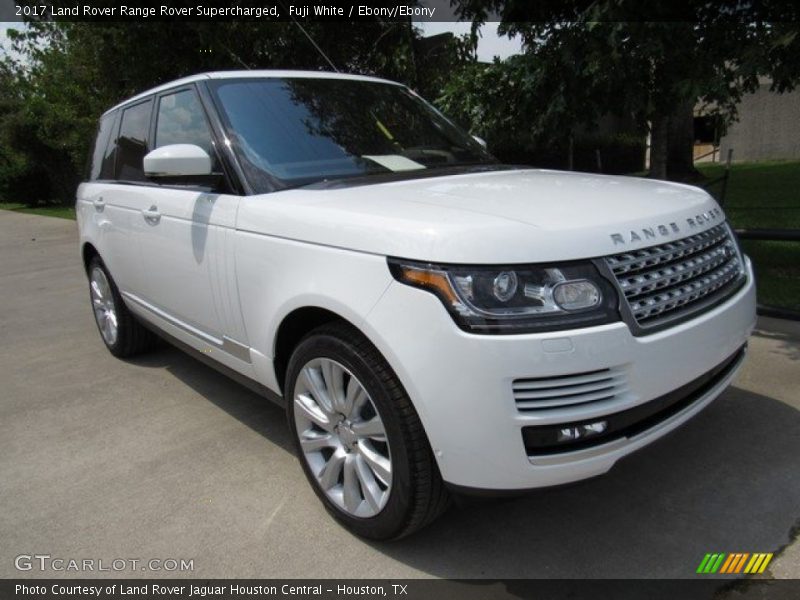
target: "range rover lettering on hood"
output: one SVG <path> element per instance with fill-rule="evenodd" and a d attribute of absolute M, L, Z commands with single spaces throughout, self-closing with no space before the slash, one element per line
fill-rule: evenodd
<path fill-rule="evenodd" d="M 672 234 L 679 233 L 685 229 L 691 231 L 721 220 L 724 216 L 720 208 L 713 208 L 708 211 L 685 218 L 685 220 L 680 222 L 675 221 L 667 223 L 659 224 L 649 227 L 633 230 L 623 233 L 613 233 L 609 235 L 615 245 L 625 245 L 629 243 L 637 243 L 645 240 L 671 236 Z"/>

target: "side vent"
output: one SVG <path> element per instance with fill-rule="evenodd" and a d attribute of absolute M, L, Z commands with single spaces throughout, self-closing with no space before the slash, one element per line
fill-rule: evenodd
<path fill-rule="evenodd" d="M 612 399 L 626 391 L 625 373 L 623 368 L 612 368 L 582 373 L 542 378 L 517 379 L 513 381 L 513 392 L 517 408 L 522 412 L 529 412 L 569 407 Z"/>

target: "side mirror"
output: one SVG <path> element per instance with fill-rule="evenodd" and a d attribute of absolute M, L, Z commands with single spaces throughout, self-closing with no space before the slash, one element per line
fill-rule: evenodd
<path fill-rule="evenodd" d="M 199 146 L 191 144 L 173 144 L 158 148 L 150 152 L 144 157 L 143 164 L 146 177 L 155 178 L 182 177 L 200 177 L 212 175 L 212 161 L 207 152 Z"/>
<path fill-rule="evenodd" d="M 485 149 L 487 148 L 487 142 L 482 138 L 476 135 L 472 135 L 472 138 L 477 142 Z"/>

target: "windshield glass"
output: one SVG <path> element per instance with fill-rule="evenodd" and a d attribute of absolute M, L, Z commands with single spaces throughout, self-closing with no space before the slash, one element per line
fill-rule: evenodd
<path fill-rule="evenodd" d="M 454 125 L 410 90 L 400 85 L 343 79 L 307 78 L 221 79 L 209 83 L 218 105 L 229 136 L 252 186 L 259 192 L 314 183 L 325 180 L 399 172 L 412 175 L 439 168 L 493 164 L 497 162 L 477 141 Z"/>

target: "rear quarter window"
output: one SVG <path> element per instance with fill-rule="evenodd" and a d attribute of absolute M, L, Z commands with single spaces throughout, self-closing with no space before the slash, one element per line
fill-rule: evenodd
<path fill-rule="evenodd" d="M 97 131 L 95 142 L 90 159 L 88 174 L 88 180 L 107 179 L 113 179 L 113 162 L 114 144 L 109 144 L 111 138 L 116 117 L 116 113 L 112 112 L 105 115 L 100 119 Z"/>

